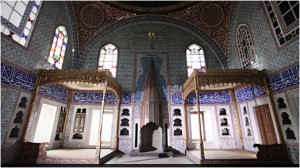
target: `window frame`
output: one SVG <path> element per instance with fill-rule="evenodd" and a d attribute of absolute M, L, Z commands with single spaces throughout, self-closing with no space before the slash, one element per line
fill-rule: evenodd
<path fill-rule="evenodd" d="M 67 45 L 68 47 L 69 37 L 68 32 L 66 26 L 63 24 L 58 24 L 60 25 L 56 25 L 54 30 L 52 43 L 50 45 L 49 54 L 47 58 L 47 62 L 53 67 L 56 69 L 60 69 L 59 70 L 63 69 L 64 60 L 66 55 L 67 47 L 68 49 Z M 57 66 L 53 66 L 56 65 L 50 62 L 49 61 L 50 58 L 53 59 L 51 55 L 51 50 L 53 45 L 54 45 L 55 36 L 56 30 L 60 27 L 64 27 L 65 30 L 67 35 L 66 34 L 67 38 L 67 42 L 66 42 L 64 54 L 61 65 L 61 68 L 58 68 Z M 53 54 L 55 53 L 54 51 Z"/>
<path fill-rule="evenodd" d="M 188 54 L 187 52 L 192 45 L 195 45 L 199 47 L 201 51 L 202 48 L 203 53 L 204 61 L 201 61 L 201 58 L 199 62 L 200 64 L 200 68 L 201 66 L 201 62 L 204 62 L 205 68 L 203 69 L 199 68 L 198 70 L 204 71 L 204 73 L 207 69 L 207 64 L 205 55 L 205 51 L 203 47 L 197 43 L 192 43 L 188 45 L 185 49 L 185 56 L 186 64 L 187 76 L 190 77 L 194 69 L 198 69 L 196 68 L 192 68 L 192 71 L 190 75 L 188 70 L 189 70 L 188 62 L 197 62 L 195 61 L 188 61 Z M 203 54 L 199 54 L 200 58 L 202 55 Z"/>
<path fill-rule="evenodd" d="M 299 39 L 299 18 L 297 19 L 289 25 L 288 26 L 286 25 L 281 11 L 279 7 L 279 4 L 275 1 L 264 1 L 263 3 L 262 1 L 263 10 L 265 17 L 266 21 L 269 26 L 270 31 L 277 50 L 279 51 L 286 46 L 296 40 Z M 280 43 L 280 40 L 284 40 L 283 44 Z M 288 11 L 292 10 L 293 9 L 289 8 Z M 295 4 L 291 7 L 296 6 Z"/>
<path fill-rule="evenodd" d="M 109 61 L 105 61 L 103 58 L 103 68 L 99 68 L 100 64 L 101 56 L 102 56 L 101 52 L 103 48 L 109 45 L 110 45 L 114 46 L 117 51 L 116 55 L 115 68 L 114 67 L 115 71 L 115 74 L 112 74 L 114 73 L 110 70 L 114 68 L 111 68 L 109 69 L 112 76 L 115 78 L 117 77 L 118 64 L 119 50 L 118 46 L 113 43 L 109 42 L 110 43 L 107 43 L 101 46 L 100 50 L 99 51 L 99 56 L 97 65 L 97 69 L 100 70 L 105 70 L 104 67 L 105 62 L 107 62 Z M 115 60 L 111 61 L 113 65 L 114 61 Z"/>
<path fill-rule="evenodd" d="M 1 21 L 1 31 L 2 37 L 3 37 L 10 40 L 13 43 L 20 46 L 22 49 L 27 50 L 30 46 L 31 42 L 31 38 L 33 35 L 36 29 L 35 30 L 36 23 L 37 25 L 40 17 L 39 16 L 39 15 L 44 5 L 43 6 L 43 1 L 38 1 L 41 3 L 37 6 L 39 7 L 35 15 L 35 17 L 31 26 L 31 29 L 29 30 L 28 39 L 27 41 L 26 39 L 25 45 L 21 44 L 17 41 L 11 37 L 9 36 L 11 35 L 6 35 L 2 30 L 6 29 L 11 32 L 18 35 L 18 36 L 22 36 L 22 34 L 23 34 L 25 29 L 29 29 L 26 27 L 27 22 L 23 28 L 23 30 L 21 35 L 13 30 L 9 28 L 8 27 L 3 25 Z M 24 19 L 24 15 L 23 14 L 22 19 L 21 21 L 27 20 L 28 23 L 28 18 L 32 12 L 32 9 L 28 12 L 28 5 L 27 5 L 24 13 L 26 12 L 30 13 L 26 19 Z M 13 25 L 14 29 L 19 29 L 20 32 L 21 30 L 21 29 L 17 27 L 12 23 L 10 22 L 5 18 L 3 19 L 10 23 L 7 24 L 12 25 Z M 36 2 L 34 1 L 27 1 L 30 2 Z M 33 8 L 35 6 L 34 4 L 32 8 Z M 14 7 L 16 5 L 15 3 Z M 14 9 L 15 8 L 11 9 L 14 10 Z M 17 2 L 16 0 L 15 2 Z"/>
<path fill-rule="evenodd" d="M 248 25 L 246 24 L 239 24 L 237 29 L 236 32 L 236 41 L 237 53 L 239 57 L 240 66 L 242 69 L 246 69 L 253 68 L 258 65 L 258 60 L 256 52 L 254 48 L 254 42 L 253 44 L 252 34 Z M 240 41 L 239 37 L 240 33 L 240 29 L 245 26 L 244 31 L 247 31 L 248 38 L 246 38 L 247 42 L 246 41 L 246 47 L 249 49 L 246 51 L 251 52 L 252 52 L 252 57 L 251 59 L 250 57 L 248 62 L 245 61 L 248 61 L 244 59 L 248 59 L 244 56 L 242 59 L 241 51 L 245 56 L 245 50 L 242 50 L 239 46 Z M 243 62 L 246 62 L 244 65 Z M 247 44 L 251 43 L 249 44 L 251 45 L 247 45 Z M 245 48 L 244 46 L 243 49 Z"/>

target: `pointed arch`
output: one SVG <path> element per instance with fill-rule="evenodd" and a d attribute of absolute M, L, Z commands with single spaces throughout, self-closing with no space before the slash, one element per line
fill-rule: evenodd
<path fill-rule="evenodd" d="M 186 52 L 187 68 L 188 75 L 189 77 L 192 73 L 194 68 L 195 69 L 206 70 L 206 64 L 204 52 L 203 48 L 199 45 L 195 43 L 194 43 L 190 45 L 186 48 Z"/>
<path fill-rule="evenodd" d="M 62 69 L 63 62 L 66 50 L 68 39 L 68 35 L 65 26 L 59 25 L 56 29 L 54 35 L 52 46 L 50 50 L 50 53 L 48 58 L 48 62 L 54 66 L 55 68 Z"/>
<path fill-rule="evenodd" d="M 109 69 L 112 75 L 112 76 L 116 77 L 117 62 L 118 58 L 118 49 L 114 44 L 110 43 L 109 43 L 105 45 L 100 49 L 100 53 L 98 65 L 98 69 Z"/>

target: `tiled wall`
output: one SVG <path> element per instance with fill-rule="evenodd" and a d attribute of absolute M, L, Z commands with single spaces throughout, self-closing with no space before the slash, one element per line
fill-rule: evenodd
<path fill-rule="evenodd" d="M 19 91 L 10 88 L 2 87 L 1 90 L 1 95 L 3 94 L 5 95 L 3 101 L 2 99 L 1 108 L 1 144 L 3 143 L 5 134 L 9 131 L 8 130 L 11 118 L 13 114 L 13 111 L 17 102 L 16 102 L 19 95 Z"/>
<path fill-rule="evenodd" d="M 299 56 L 299 40 L 295 41 L 278 51 L 276 49 L 275 41 L 273 40 L 271 32 L 272 31 L 268 26 L 268 21 L 265 16 L 263 11 L 263 7 L 261 2 L 253 1 L 237 1 L 239 2 L 234 2 L 234 6 L 231 21 L 229 30 L 227 54 L 228 58 L 228 64 L 229 68 L 241 68 L 236 42 L 236 32 L 239 24 L 247 24 L 250 30 L 252 37 L 255 51 L 257 55 L 258 59 L 258 65 L 255 67 L 261 70 L 262 69 L 266 69 L 270 73 L 296 62 L 298 62 Z"/>
<path fill-rule="evenodd" d="M 99 56 L 99 51 L 102 46 L 110 42 L 116 45 L 119 50 L 118 62 L 117 77 L 118 82 L 121 84 L 123 90 L 129 91 L 133 91 L 134 80 L 133 78 L 138 62 L 134 62 L 136 54 L 141 52 L 150 55 L 160 55 L 156 53 L 166 53 L 169 58 L 169 64 L 167 65 L 170 70 L 170 74 L 177 74 L 175 75 L 170 75 L 170 85 L 179 85 L 183 84 L 187 77 L 185 49 L 190 43 L 197 43 L 204 48 L 205 55 L 208 68 L 221 68 L 223 67 L 214 51 L 208 46 L 206 42 L 198 36 L 181 28 L 168 24 L 159 23 L 153 24 L 145 22 L 141 22 L 130 26 L 125 26 L 113 31 L 109 34 L 105 35 L 100 34 L 94 38 L 88 46 L 80 53 L 79 57 L 85 58 L 84 67 L 86 69 L 94 69 L 97 67 Z M 153 45 L 153 49 L 151 49 L 151 39 L 149 38 L 147 33 L 151 31 L 156 32 L 156 38 L 152 40 Z"/>

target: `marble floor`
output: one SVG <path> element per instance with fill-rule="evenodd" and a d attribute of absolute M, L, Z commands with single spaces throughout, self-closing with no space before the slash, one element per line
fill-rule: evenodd
<path fill-rule="evenodd" d="M 142 156 L 140 157 L 133 157 L 128 155 L 130 154 L 119 154 L 115 157 L 106 163 L 107 164 L 180 164 L 184 165 L 186 164 L 190 165 L 197 164 L 201 164 L 200 161 L 200 151 L 198 150 L 188 150 L 186 156 L 182 155 L 174 155 L 174 157 L 165 158 L 149 157 Z M 205 150 L 205 158 L 208 159 L 256 159 L 256 154 L 257 153 L 244 150 Z"/>
<path fill-rule="evenodd" d="M 63 148 L 65 149 L 58 149 L 48 150 L 47 152 L 47 156 L 45 157 L 39 157 L 37 161 L 37 164 L 98 164 L 99 162 L 97 158 L 95 157 L 96 151 L 96 149 L 67 149 Z M 101 158 L 114 151 L 111 149 L 102 149 L 100 154 Z"/>
<path fill-rule="evenodd" d="M 119 153 L 112 159 L 104 164 L 120 164 L 124 165 L 129 164 L 127 165 L 134 164 L 152 164 L 150 165 L 156 164 L 160 165 L 167 164 L 174 164 L 191 165 L 200 163 L 200 150 L 187 150 L 187 155 L 175 154 L 174 157 L 164 158 L 160 158 L 152 156 L 131 156 L 128 154 Z M 56 149 L 47 151 L 47 156 L 38 158 L 37 164 L 98 164 L 98 159 L 95 158 L 96 149 Z M 243 150 L 205 150 L 205 158 L 208 159 L 256 159 L 256 154 L 257 153 Z M 110 149 L 101 149 L 101 157 L 105 156 L 114 151 Z"/>
<path fill-rule="evenodd" d="M 174 157 L 164 158 L 153 157 L 141 156 L 129 156 L 129 154 L 118 154 L 118 155 L 106 163 L 107 164 L 144 164 L 153 165 L 174 164 L 178 165 L 183 164 L 195 164 L 189 158 L 183 155 L 174 155 Z"/>

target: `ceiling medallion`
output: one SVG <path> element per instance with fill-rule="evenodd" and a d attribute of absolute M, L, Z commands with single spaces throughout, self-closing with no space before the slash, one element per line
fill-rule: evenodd
<path fill-rule="evenodd" d="M 201 10 L 200 15 L 200 19 L 201 23 L 205 25 L 207 27 L 212 28 L 216 27 L 221 24 L 224 18 L 224 12 L 222 7 L 218 4 L 214 3 L 210 3 L 210 4 L 204 6 Z"/>
<path fill-rule="evenodd" d="M 103 23 L 105 16 L 104 18 L 104 13 L 102 8 L 99 6 L 95 4 L 88 4 L 84 6 L 83 6 L 81 10 L 80 11 L 80 19 L 82 23 L 86 26 L 91 28 L 95 28 L 99 26 Z"/>

